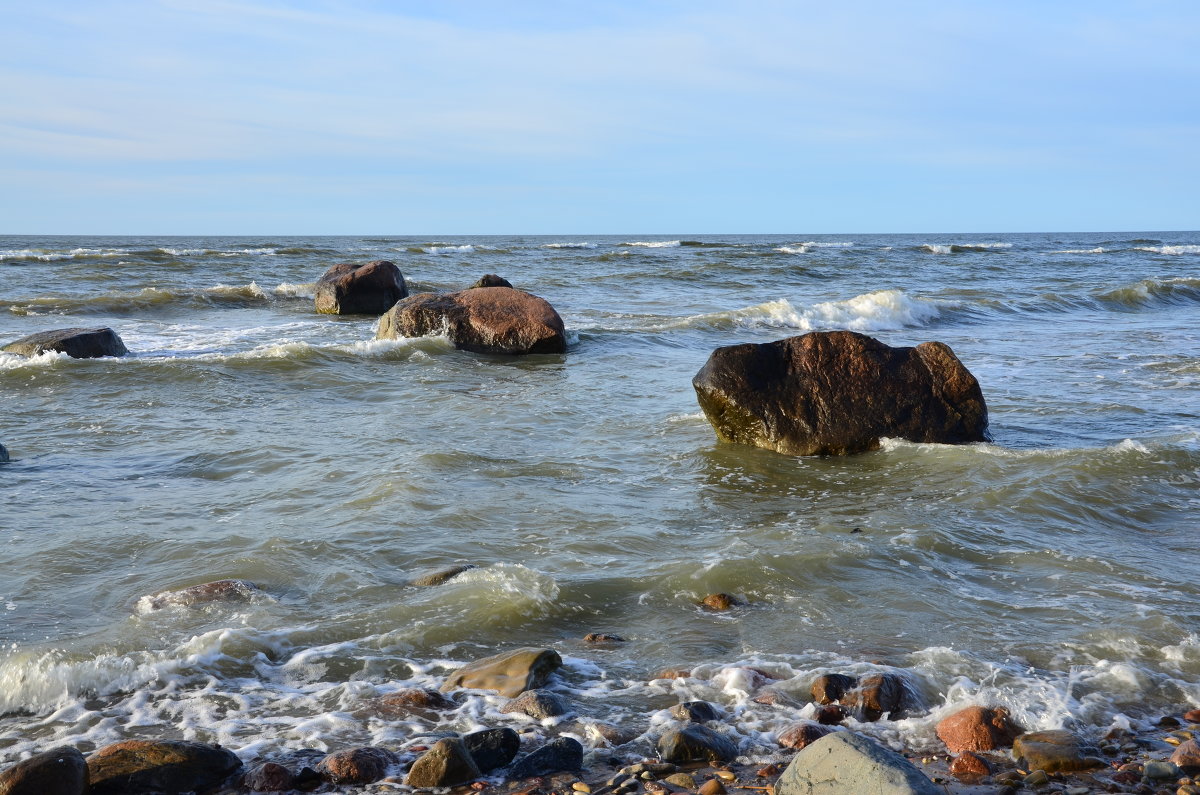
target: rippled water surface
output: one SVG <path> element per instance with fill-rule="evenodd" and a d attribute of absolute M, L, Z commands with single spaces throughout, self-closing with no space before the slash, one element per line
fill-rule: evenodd
<path fill-rule="evenodd" d="M 453 665 L 516 645 L 548 645 L 568 662 L 555 686 L 572 694 L 582 717 L 622 722 L 652 738 L 665 707 L 684 695 L 714 699 L 734 712 L 744 753 L 760 753 L 789 710 L 753 704 L 752 664 L 783 678 L 778 686 L 803 698 L 813 677 L 828 670 L 905 669 L 934 712 L 870 729 L 920 742 L 941 712 L 971 700 L 1003 701 L 1030 727 L 1104 726 L 1184 704 L 1200 705 L 1200 233 L 1121 234 L 574 238 L 0 238 L 0 342 L 64 326 L 112 326 L 132 352 L 124 359 L 0 356 L 0 439 L 14 460 L 0 469 L 0 763 L 60 741 L 87 747 L 131 736 L 178 736 L 223 742 L 248 758 L 273 749 L 412 742 L 422 731 L 511 723 L 497 697 L 473 696 L 439 724 L 383 720 L 368 707 L 374 697 L 414 683 L 437 684 Z M 719 443 L 699 412 L 690 381 L 714 347 L 844 327 L 899 345 L 946 341 L 980 381 L 989 405 L 994 444 L 954 447 L 888 442 L 878 452 L 842 459 L 802 459 Z M 374 318 L 316 316 L 311 283 L 332 263 L 393 259 L 415 290 L 456 290 L 491 272 L 549 300 L 564 317 L 572 342 L 566 355 L 503 358 L 456 351 L 444 338 L 374 342 Z M 141 596 L 223 578 L 247 578 L 263 588 L 250 602 L 140 610 Z M 457 562 L 479 566 L 437 588 L 411 587 L 412 577 Z M 705 612 L 695 603 L 719 590 L 747 603 L 727 614 Z M 593 630 L 621 634 L 628 642 L 598 649 L 580 641 Z M 690 679 L 646 681 L 666 665 L 694 668 Z"/>

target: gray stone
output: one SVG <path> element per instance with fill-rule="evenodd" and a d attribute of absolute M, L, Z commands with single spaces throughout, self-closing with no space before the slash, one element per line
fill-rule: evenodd
<path fill-rule="evenodd" d="M 937 786 L 917 768 L 897 753 L 864 736 L 848 732 L 835 732 L 819 739 L 798 752 L 774 786 L 776 795 L 844 795 L 848 793 L 859 793 L 873 795 L 944 795 L 942 789 Z"/>
<path fill-rule="evenodd" d="M 691 723 L 703 723 L 718 720 L 722 714 L 718 707 L 706 701 L 690 701 L 677 704 L 670 708 L 670 713 L 675 719 Z"/>
<path fill-rule="evenodd" d="M 429 573 L 414 579 L 410 584 L 414 586 L 428 587 L 442 585 L 460 574 L 472 569 L 477 568 L 474 564 L 459 564 L 446 567 Z"/>
<path fill-rule="evenodd" d="M 1160 780 L 1177 779 L 1182 775 L 1182 771 L 1174 763 L 1154 760 L 1145 763 L 1143 772 L 1146 777 L 1153 780 Z"/>
<path fill-rule="evenodd" d="M 660 758 L 669 762 L 695 762 L 732 761 L 737 755 L 737 748 L 731 740 L 709 728 L 700 724 L 690 724 L 680 729 L 667 731 L 660 738 L 657 745 Z"/>
<path fill-rule="evenodd" d="M 62 352 L 73 358 L 95 358 L 126 355 L 128 351 L 121 339 L 112 329 L 106 328 L 71 328 L 46 331 L 27 336 L 13 342 L 0 349 L 4 352 L 27 356 L 31 356 L 50 351 Z"/>
<path fill-rule="evenodd" d="M 570 737 L 558 737 L 517 761 L 509 771 L 509 778 L 515 780 L 548 775 L 562 771 L 578 771 L 582 769 L 583 747 L 579 742 Z"/>
<path fill-rule="evenodd" d="M 520 738 L 516 731 L 508 727 L 481 730 L 462 736 L 462 741 L 481 772 L 485 773 L 508 765 L 517 755 L 520 745 Z"/>
<path fill-rule="evenodd" d="M 526 715 L 537 720 L 542 720 L 567 714 L 570 710 L 569 704 L 561 697 L 547 690 L 534 689 L 525 691 L 507 703 L 499 710 L 503 713 L 518 713 Z"/>

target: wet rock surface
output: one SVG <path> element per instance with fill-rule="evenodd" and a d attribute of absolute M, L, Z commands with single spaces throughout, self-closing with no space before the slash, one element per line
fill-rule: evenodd
<path fill-rule="evenodd" d="M 402 273 L 393 262 L 384 259 L 358 264 L 340 263 L 329 268 L 316 282 L 314 299 L 316 311 L 323 314 L 359 314 L 380 315 L 392 307 L 395 303 L 408 295 L 407 287 Z"/>
<path fill-rule="evenodd" d="M 691 724 L 682 728 L 668 730 L 660 738 L 657 744 L 659 755 L 663 760 L 677 763 L 706 761 L 730 761 L 738 755 L 736 745 L 728 738 L 705 726 L 698 724 Z"/>
<path fill-rule="evenodd" d="M 317 764 L 315 769 L 322 777 L 335 784 L 366 784 L 378 781 L 386 776 L 390 767 L 400 761 L 392 751 L 370 745 L 338 751 L 327 755 Z"/>
<path fill-rule="evenodd" d="M 177 590 L 167 591 L 145 598 L 145 605 L 154 610 L 174 605 L 179 606 L 191 606 L 215 602 L 249 602 L 255 594 L 261 593 L 261 589 L 252 582 L 238 579 L 226 579 L 201 584 Z"/>
<path fill-rule="evenodd" d="M 1008 711 L 1003 708 L 991 708 L 980 706 L 971 706 L 957 712 L 941 720 L 936 727 L 936 733 L 951 752 L 992 750 L 1011 746 L 1015 738 L 1024 731 L 1010 719 Z"/>
<path fill-rule="evenodd" d="M 462 739 L 454 738 L 441 739 L 414 762 L 405 779 L 405 785 L 416 788 L 426 788 L 447 787 L 467 783 L 479 777 L 481 772 L 468 748 Z"/>
<path fill-rule="evenodd" d="M 1018 763 L 1030 770 L 1042 770 L 1048 773 L 1068 772 L 1106 766 L 1103 759 L 1098 758 L 1099 751 L 1074 733 L 1063 730 L 1050 730 L 1023 734 L 1014 740 L 1012 752 Z"/>
<path fill-rule="evenodd" d="M 778 736 L 778 743 L 785 748 L 801 749 L 809 745 L 833 731 L 833 729 L 814 721 L 805 720 L 794 723 L 783 729 Z"/>
<path fill-rule="evenodd" d="M 122 340 L 111 328 L 102 328 L 69 328 L 41 332 L 21 338 L 1 348 L 0 352 L 31 356 L 51 351 L 64 353 L 73 358 L 125 357 L 128 351 Z"/>
<path fill-rule="evenodd" d="M 520 739 L 516 731 L 509 727 L 487 729 L 467 734 L 462 737 L 464 745 L 480 771 L 484 773 L 507 766 L 517 756 L 520 746 Z"/>
<path fill-rule="evenodd" d="M 449 294 L 420 293 L 402 300 L 381 317 L 377 333 L 378 339 L 393 339 L 446 333 L 457 348 L 474 352 L 512 355 L 565 353 L 566 349 L 566 333 L 560 316 L 548 302 L 532 294 L 506 287 L 480 287 Z"/>
<path fill-rule="evenodd" d="M 511 700 L 499 709 L 503 713 L 519 713 L 538 720 L 542 720 L 567 714 L 572 710 L 566 700 L 550 691 L 536 689 L 526 691 Z"/>
<path fill-rule="evenodd" d="M 838 731 L 821 738 L 797 753 L 775 785 L 775 795 L 845 795 L 849 793 L 869 793 L 873 795 L 943 795 L 944 791 L 903 757 L 868 738 L 851 732 Z"/>
<path fill-rule="evenodd" d="M 696 723 L 704 723 L 718 720 L 724 712 L 711 703 L 704 701 L 689 701 L 674 705 L 669 711 L 672 717 L 682 721 Z"/>
<path fill-rule="evenodd" d="M 511 699 L 526 690 L 539 688 L 546 683 L 550 675 L 563 664 L 559 654 L 551 649 L 531 648 L 521 648 L 481 659 L 457 669 L 449 676 L 441 689 L 444 693 L 459 688 L 493 690 Z"/>
<path fill-rule="evenodd" d="M 521 779 L 547 775 L 561 771 L 577 771 L 582 768 L 583 758 L 583 747 L 578 741 L 568 737 L 558 737 L 515 762 L 509 770 L 510 778 Z"/>
<path fill-rule="evenodd" d="M 0 772 L 0 795 L 82 795 L 88 790 L 88 767 L 83 755 L 74 747 L 62 746 L 35 755 Z"/>
<path fill-rule="evenodd" d="M 437 691 L 426 688 L 405 688 L 380 697 L 375 702 L 377 710 L 381 713 L 396 717 L 442 711 L 455 708 L 458 704 Z"/>
<path fill-rule="evenodd" d="M 410 584 L 414 586 L 429 587 L 441 585 L 463 573 L 479 567 L 473 564 L 458 564 L 433 571 L 414 579 Z"/>
<path fill-rule="evenodd" d="M 815 332 L 770 343 L 735 345 L 716 349 L 692 381 L 701 407 L 720 439 L 795 455 L 844 455 L 875 449 L 884 436 L 929 443 L 963 443 L 986 441 L 987 409 L 977 381 L 944 343 L 926 342 L 914 348 L 894 348 L 868 336 L 849 331 Z"/>
<path fill-rule="evenodd" d="M 235 754 L 218 746 L 179 741 L 158 741 L 130 740 L 103 747 L 86 758 L 92 795 L 179 795 L 216 786 L 240 770 L 243 764 Z"/>
<path fill-rule="evenodd" d="M 841 674 L 833 673 L 818 676 L 811 686 L 811 696 L 813 701 L 823 705 L 837 702 L 849 691 L 858 686 L 858 681 L 856 677 Z"/>

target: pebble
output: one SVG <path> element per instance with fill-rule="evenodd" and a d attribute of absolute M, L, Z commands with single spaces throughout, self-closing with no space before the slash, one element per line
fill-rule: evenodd
<path fill-rule="evenodd" d="M 726 795 L 726 790 L 719 778 L 712 778 L 702 784 L 698 791 L 699 795 Z"/>
<path fill-rule="evenodd" d="M 586 783 L 579 781 L 572 783 L 572 790 L 583 793 L 591 793 L 591 789 Z"/>
<path fill-rule="evenodd" d="M 1144 774 L 1148 779 L 1158 780 L 1177 779 L 1181 774 L 1180 769 L 1175 765 L 1169 762 L 1157 761 L 1148 761 L 1144 767 Z"/>
<path fill-rule="evenodd" d="M 1031 787 L 1038 787 L 1049 783 L 1049 775 L 1043 770 L 1037 770 L 1032 772 L 1023 779 L 1023 785 Z"/>
<path fill-rule="evenodd" d="M 664 781 L 671 784 L 691 790 L 697 787 L 695 780 L 692 776 L 686 773 L 675 773 L 666 777 Z"/>
<path fill-rule="evenodd" d="M 728 770 L 719 769 L 714 771 L 716 776 L 725 781 L 733 781 L 736 779 L 736 775 L 732 772 Z"/>
<path fill-rule="evenodd" d="M 1091 791 L 1089 787 L 1083 786 L 1076 787 L 1069 787 L 1064 790 L 1064 795 L 1087 795 Z"/>

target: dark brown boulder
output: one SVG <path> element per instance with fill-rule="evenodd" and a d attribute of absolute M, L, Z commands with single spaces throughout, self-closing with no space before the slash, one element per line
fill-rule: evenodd
<path fill-rule="evenodd" d="M 664 761 L 679 763 L 686 762 L 703 762 L 732 761 L 737 755 L 737 747 L 730 739 L 703 725 L 692 723 L 681 728 L 669 730 L 660 737 L 657 746 L 660 758 Z"/>
<path fill-rule="evenodd" d="M 1193 739 L 1189 739 L 1177 746 L 1169 761 L 1190 774 L 1200 770 L 1200 745 Z"/>
<path fill-rule="evenodd" d="M 954 758 L 949 768 L 950 773 L 961 780 L 973 780 L 992 774 L 992 766 L 986 759 L 969 751 L 966 751 Z"/>
<path fill-rule="evenodd" d="M 566 334 L 561 318 L 548 302 L 529 293 L 505 287 L 481 287 L 448 294 L 421 293 L 402 300 L 380 318 L 377 339 L 393 339 L 446 333 L 457 348 L 474 352 L 504 354 L 560 353 L 566 352 Z"/>
<path fill-rule="evenodd" d="M 100 748 L 87 758 L 91 795 L 180 795 L 215 787 L 241 769 L 241 762 L 232 752 L 217 746 L 191 742 L 128 740 Z"/>
<path fill-rule="evenodd" d="M 823 725 L 837 725 L 843 723 L 848 716 L 847 710 L 843 706 L 836 704 L 823 705 L 818 708 L 815 715 L 817 722 Z"/>
<path fill-rule="evenodd" d="M 886 714 L 892 721 L 906 717 L 912 712 L 921 710 L 924 706 L 920 701 L 919 695 L 913 691 L 901 674 L 893 672 L 884 672 L 868 675 L 860 679 L 857 687 L 845 693 L 840 700 L 840 704 L 853 710 L 865 721 L 877 721 Z"/>
<path fill-rule="evenodd" d="M 247 771 L 243 777 L 243 786 L 253 792 L 266 792 L 283 791 L 292 789 L 294 778 L 290 770 L 283 765 L 271 762 L 259 764 Z"/>
<path fill-rule="evenodd" d="M 845 693 L 858 686 L 858 681 L 856 677 L 835 673 L 819 675 L 811 687 L 812 700 L 820 705 L 829 704 L 839 701 Z"/>
<path fill-rule="evenodd" d="M 994 750 L 1011 746 L 1015 738 L 1021 734 L 1023 730 L 1010 720 L 1008 711 L 1003 708 L 991 708 L 980 706 L 970 706 L 943 719 L 937 724 L 936 733 L 951 752 Z"/>
<path fill-rule="evenodd" d="M 425 688 L 405 688 L 381 697 L 375 702 L 380 712 L 396 717 L 406 716 L 414 713 L 443 711 L 457 707 L 456 703 L 439 692 Z"/>
<path fill-rule="evenodd" d="M 335 752 L 327 755 L 318 763 L 316 770 L 326 779 L 335 784 L 369 784 L 380 780 L 387 775 L 389 767 L 399 762 L 398 756 L 385 749 L 371 746 L 364 746 Z"/>
<path fill-rule="evenodd" d="M 893 348 L 870 337 L 850 331 L 815 332 L 766 344 L 743 344 L 716 349 L 692 381 L 701 407 L 720 439 L 796 455 L 841 455 L 877 449 L 881 437 L 896 437 L 916 442 L 959 443 L 986 441 L 987 410 L 978 382 L 945 344 L 930 341 L 913 348 Z"/>
<path fill-rule="evenodd" d="M 88 769 L 83 755 L 74 747 L 62 746 L 33 756 L 12 766 L 0 773 L 0 795 L 83 795 L 88 789 Z"/>
<path fill-rule="evenodd" d="M 334 314 L 365 314 L 380 315 L 392 307 L 395 303 L 408 295 L 407 287 L 402 273 L 394 263 L 383 259 L 361 264 L 341 263 L 330 267 L 315 284 L 315 305 L 317 313 Z"/>
<path fill-rule="evenodd" d="M 473 289 L 487 287 L 502 287 L 511 288 L 514 286 L 501 276 L 494 274 L 486 274 L 467 289 Z"/>
<path fill-rule="evenodd" d="M 68 328 L 41 332 L 21 338 L 3 347 L 0 351 L 27 356 L 32 356 L 49 351 L 62 352 L 73 358 L 87 358 L 118 357 L 126 355 L 128 351 L 120 337 L 110 328 Z"/>
<path fill-rule="evenodd" d="M 780 732 L 777 739 L 779 745 L 786 748 L 801 749 L 830 733 L 834 729 L 813 721 L 804 720 L 790 725 Z"/>
<path fill-rule="evenodd" d="M 245 580 L 233 579 L 225 579 L 201 584 L 173 591 L 165 591 L 155 595 L 143 598 L 142 604 L 153 610 L 161 609 L 171 605 L 190 606 L 213 602 L 243 602 L 251 600 L 253 596 L 261 591 L 255 584 Z"/>

